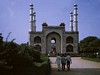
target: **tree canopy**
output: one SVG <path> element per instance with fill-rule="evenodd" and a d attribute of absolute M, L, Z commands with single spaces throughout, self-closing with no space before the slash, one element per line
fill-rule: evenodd
<path fill-rule="evenodd" d="M 99 52 L 100 50 L 100 39 L 95 36 L 89 36 L 80 41 L 79 48 L 80 48 L 80 52 L 83 53 L 92 53 Z"/>

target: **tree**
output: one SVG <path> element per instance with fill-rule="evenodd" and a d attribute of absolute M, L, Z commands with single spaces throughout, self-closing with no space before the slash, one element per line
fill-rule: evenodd
<path fill-rule="evenodd" d="M 1 46 L 3 42 L 2 32 L 1 34 L 0 32 L 0 49 L 1 47 Z"/>
<path fill-rule="evenodd" d="M 49 62 L 48 60 L 44 58 L 45 59 L 41 59 L 41 54 L 39 50 L 35 49 L 35 47 L 31 46 L 30 46 L 27 44 L 20 44 L 22 45 L 16 44 L 17 43 L 13 42 L 14 38 L 12 41 L 8 42 L 8 41 L 5 42 L 1 40 L 3 40 L 2 36 L 0 36 L 1 38 L 0 42 L 2 42 L 2 45 L 0 45 L 0 74 L 3 75 L 38 75 L 43 74 L 41 75 L 46 75 L 45 71 L 46 72 L 48 73 L 48 62 Z"/>
<path fill-rule="evenodd" d="M 80 46 L 80 52 L 83 53 L 90 53 L 91 51 L 91 47 L 88 45 L 95 40 L 99 39 L 95 36 L 89 36 L 80 41 L 79 48 Z"/>
<path fill-rule="evenodd" d="M 91 51 L 95 53 L 98 52 L 100 52 L 100 39 L 97 39 L 92 42 L 90 42 L 89 46 Z"/>

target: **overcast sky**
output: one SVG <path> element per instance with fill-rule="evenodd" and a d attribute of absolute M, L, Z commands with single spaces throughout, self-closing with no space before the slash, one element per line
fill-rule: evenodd
<path fill-rule="evenodd" d="M 8 39 L 8 41 L 10 41 L 13 39 L 17 39 L 14 41 L 20 44 L 20 43 L 24 43 L 28 42 L 28 38 L 29 24 L 29 8 L 30 3 L 33 3 L 35 12 L 36 12 L 36 29 L 37 31 L 41 31 L 42 29 L 42 23 L 45 22 L 49 25 L 58 25 L 62 22 L 64 22 L 66 25 L 66 31 L 69 31 L 69 15 L 70 11 L 73 11 L 74 7 L 73 5 L 76 4 L 78 5 L 78 24 L 79 36 L 79 40 L 81 40 L 86 37 L 89 36 L 98 36 L 96 37 L 100 38 L 100 0 L 1 0 L 0 3 L 0 34 L 1 32 L 4 38 L 4 42 L 6 40 L 8 33 L 12 32 L 11 33 Z"/>

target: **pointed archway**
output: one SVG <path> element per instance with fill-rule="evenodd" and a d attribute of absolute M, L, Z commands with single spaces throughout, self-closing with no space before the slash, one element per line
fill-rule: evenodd
<path fill-rule="evenodd" d="M 73 52 L 73 46 L 72 45 L 68 45 L 67 47 L 66 45 L 66 52 Z"/>
<path fill-rule="evenodd" d="M 46 53 L 54 51 L 52 52 L 56 53 L 60 53 L 61 51 L 60 52 L 61 48 L 61 36 L 56 32 L 53 32 L 49 33 L 46 37 Z"/>

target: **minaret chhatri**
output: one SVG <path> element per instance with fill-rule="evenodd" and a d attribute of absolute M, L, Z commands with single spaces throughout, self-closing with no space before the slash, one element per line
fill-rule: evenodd
<path fill-rule="evenodd" d="M 74 23 L 75 31 L 78 31 L 78 22 L 77 15 L 78 17 L 77 11 L 78 7 L 77 9 L 77 4 L 74 4 Z"/>
<path fill-rule="evenodd" d="M 34 11 L 33 4 L 30 4 L 30 31 L 35 32 L 36 32 L 36 13 Z"/>
<path fill-rule="evenodd" d="M 70 31 L 73 32 L 73 12 L 70 12 Z"/>

